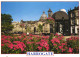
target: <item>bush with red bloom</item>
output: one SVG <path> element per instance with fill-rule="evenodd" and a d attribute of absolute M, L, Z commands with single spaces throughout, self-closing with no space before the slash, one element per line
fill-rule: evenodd
<path fill-rule="evenodd" d="M 55 35 L 58 36 L 59 36 L 57 32 Z"/>
<path fill-rule="evenodd" d="M 42 50 L 46 51 L 47 50 L 48 51 L 49 50 L 49 46 L 48 42 L 42 39 L 41 40 L 39 44 L 42 48 L 43 46 Z"/>
<path fill-rule="evenodd" d="M 62 49 L 64 47 L 62 46 L 58 46 L 59 49 Z"/>
<path fill-rule="evenodd" d="M 19 49 L 20 47 L 21 51 L 24 51 L 24 48 L 26 48 L 26 46 L 23 42 L 17 41 L 12 42 L 14 43 L 14 45 L 13 45 L 15 49 Z M 16 43 L 17 44 L 15 44 L 15 43 Z"/>
<path fill-rule="evenodd" d="M 51 17 L 49 17 L 46 19 L 48 23 L 50 23 L 54 24 L 55 20 Z"/>
<path fill-rule="evenodd" d="M 11 50 L 13 48 L 13 44 L 11 43 L 12 44 L 8 44 L 8 46 Z"/>
<path fill-rule="evenodd" d="M 52 17 L 48 17 L 47 19 L 51 19 L 54 20 Z"/>
<path fill-rule="evenodd" d="M 62 49 L 62 52 L 66 51 L 64 50 L 66 49 Z"/>
<path fill-rule="evenodd" d="M 57 44 L 54 44 L 52 45 L 57 46 Z"/>
<path fill-rule="evenodd" d="M 1 44 L 1 46 L 4 46 L 4 44 Z"/>
<path fill-rule="evenodd" d="M 1 52 L 4 53 L 8 53 L 6 54 L 11 53 L 17 53 L 15 54 L 22 53 L 26 53 L 26 51 L 54 51 L 54 53 L 60 53 L 58 54 L 63 53 L 79 53 L 79 37 L 72 36 L 69 38 L 65 40 L 67 41 L 64 40 L 64 36 L 63 35 L 59 35 L 56 33 L 57 34 L 52 34 L 51 32 L 50 36 L 46 36 L 42 35 L 41 36 L 39 35 L 35 35 L 29 34 L 29 36 L 27 36 L 24 32 L 23 34 L 18 36 L 15 36 L 11 37 L 13 36 L 8 36 L 2 35 L 1 38 Z"/>
<path fill-rule="evenodd" d="M 28 35 L 32 37 L 34 35 L 30 34 Z"/>
<path fill-rule="evenodd" d="M 27 44 L 31 44 L 33 43 L 28 41 Z"/>
<path fill-rule="evenodd" d="M 37 48 L 40 50 L 43 48 L 39 46 Z"/>
<path fill-rule="evenodd" d="M 73 48 L 69 47 L 69 51 L 68 52 L 72 53 L 73 52 Z"/>
<path fill-rule="evenodd" d="M 69 47 L 72 47 L 68 49 L 70 50 L 72 48 L 73 48 L 73 52 L 71 53 L 79 53 L 79 37 L 74 36 L 70 36 L 72 37 L 66 39 L 67 45 Z"/>
<path fill-rule="evenodd" d="M 55 36 L 52 37 L 51 42 L 52 43 L 49 43 L 52 49 L 50 50 L 53 51 L 55 52 L 53 53 L 66 53 L 67 52 L 66 47 L 67 47 L 67 43 L 63 40 L 63 36 L 62 35 L 58 35 L 56 32 Z"/>

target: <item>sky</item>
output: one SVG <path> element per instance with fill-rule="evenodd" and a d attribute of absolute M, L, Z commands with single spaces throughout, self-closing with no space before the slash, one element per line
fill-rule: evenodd
<path fill-rule="evenodd" d="M 75 9 L 73 8 L 79 6 L 79 2 L 1 2 L 1 13 L 4 14 L 10 14 L 12 17 L 14 22 L 15 21 L 19 21 L 20 23 L 20 20 L 27 21 L 32 21 L 39 20 L 41 16 L 43 13 L 44 10 L 45 12 L 45 13 L 48 17 L 48 13 L 49 7 L 51 9 L 53 13 L 54 13 L 60 10 L 61 9 L 65 9 L 67 13 L 69 9 L 70 11 L 70 7 L 71 9 Z"/>

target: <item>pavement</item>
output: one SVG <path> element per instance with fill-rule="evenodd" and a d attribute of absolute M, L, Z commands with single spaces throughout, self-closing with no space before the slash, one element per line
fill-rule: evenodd
<path fill-rule="evenodd" d="M 66 38 L 71 38 L 71 36 L 64 36 L 64 40 L 68 39 Z M 79 37 L 79 35 L 76 35 L 76 37 Z"/>

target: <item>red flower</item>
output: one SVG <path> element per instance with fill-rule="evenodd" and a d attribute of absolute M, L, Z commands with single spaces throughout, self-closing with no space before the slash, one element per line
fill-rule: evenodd
<path fill-rule="evenodd" d="M 31 36 L 30 40 L 34 40 L 33 39 Z"/>
<path fill-rule="evenodd" d="M 18 45 L 14 45 L 15 50 L 16 49 L 19 49 L 19 46 Z"/>
<path fill-rule="evenodd" d="M 47 19 L 51 19 L 54 20 L 52 17 L 48 17 Z"/>
<path fill-rule="evenodd" d="M 40 43 L 40 46 L 43 46 L 43 43 Z"/>
<path fill-rule="evenodd" d="M 26 40 L 26 39 L 25 37 L 22 41 Z"/>
<path fill-rule="evenodd" d="M 21 48 L 21 51 L 25 50 L 23 49 L 25 48 Z"/>
<path fill-rule="evenodd" d="M 73 48 L 69 47 L 69 51 L 67 52 L 73 52 Z"/>
<path fill-rule="evenodd" d="M 60 40 L 56 38 L 53 38 L 53 40 L 51 40 L 53 44 L 55 42 L 60 43 Z"/>
<path fill-rule="evenodd" d="M 62 46 L 58 46 L 59 49 L 62 49 L 64 47 Z"/>
<path fill-rule="evenodd" d="M 54 44 L 52 45 L 57 46 L 57 44 Z"/>
<path fill-rule="evenodd" d="M 54 43 L 54 39 L 52 39 L 51 42 Z"/>
<path fill-rule="evenodd" d="M 41 50 L 43 48 L 39 46 L 38 45 L 38 49 Z"/>
<path fill-rule="evenodd" d="M 62 52 L 66 50 L 64 49 L 62 49 Z"/>
<path fill-rule="evenodd" d="M 57 38 L 56 42 L 60 43 L 60 42 Z"/>
<path fill-rule="evenodd" d="M 55 35 L 58 36 L 59 36 L 57 32 Z"/>
<path fill-rule="evenodd" d="M 42 36 L 42 38 L 48 39 L 50 37 L 48 36 Z"/>
<path fill-rule="evenodd" d="M 40 42 L 36 42 L 36 44 L 40 44 Z"/>
<path fill-rule="evenodd" d="M 23 38 L 19 36 L 18 36 L 19 39 Z"/>
<path fill-rule="evenodd" d="M 8 46 L 11 50 L 13 48 L 13 44 L 12 43 Z"/>
<path fill-rule="evenodd" d="M 20 41 L 13 41 L 13 43 L 20 43 Z"/>
<path fill-rule="evenodd" d="M 16 50 L 16 48 L 13 49 Z"/>
<path fill-rule="evenodd" d="M 34 36 L 31 34 L 29 34 L 29 36 Z"/>
<path fill-rule="evenodd" d="M 4 46 L 4 44 L 1 44 L 1 46 Z"/>
<path fill-rule="evenodd" d="M 28 41 L 27 44 L 31 44 L 33 43 Z"/>
<path fill-rule="evenodd" d="M 49 47 L 47 45 L 46 48 L 47 52 L 49 49 Z"/>
<path fill-rule="evenodd" d="M 62 43 L 62 46 L 66 44 L 64 43 Z"/>

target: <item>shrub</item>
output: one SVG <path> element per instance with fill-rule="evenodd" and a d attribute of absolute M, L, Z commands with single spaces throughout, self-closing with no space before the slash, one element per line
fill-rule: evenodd
<path fill-rule="evenodd" d="M 22 35 L 18 36 L 12 36 L 14 37 L 7 35 L 9 36 L 3 35 L 1 37 L 1 53 L 3 54 L 7 54 L 5 53 L 10 54 L 10 53 L 13 54 L 22 54 L 27 52 L 28 51 L 54 51 L 54 53 L 79 53 L 79 37 L 72 37 L 65 40 L 67 41 L 64 41 L 64 36 L 63 35 L 59 35 L 56 33 L 57 34 L 52 34 L 49 36 L 44 36 L 34 35 L 30 34 L 28 37 L 24 32 Z"/>
<path fill-rule="evenodd" d="M 67 52 L 68 47 L 67 49 L 67 43 L 62 39 L 65 38 L 61 35 L 59 35 L 56 33 L 54 37 L 51 39 L 51 44 L 50 42 L 52 49 L 51 47 L 51 51 L 54 51 L 54 53 L 67 53 L 68 51 Z"/>
<path fill-rule="evenodd" d="M 67 41 L 67 46 L 73 48 L 73 53 L 79 53 L 79 37 L 71 36 L 72 37 L 65 40 L 67 40 L 66 43 Z M 70 49 L 70 48 L 69 47 L 69 49 Z"/>

